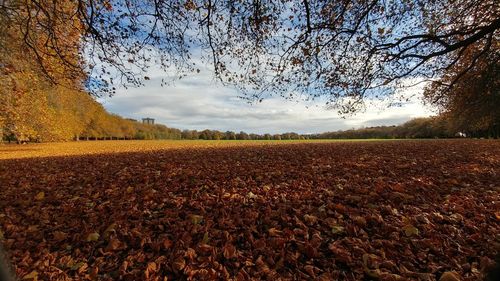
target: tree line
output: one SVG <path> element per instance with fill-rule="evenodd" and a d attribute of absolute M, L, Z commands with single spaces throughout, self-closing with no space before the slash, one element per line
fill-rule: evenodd
<path fill-rule="evenodd" d="M 498 137 L 500 128 L 500 46 L 499 42 L 500 16 L 497 2 L 472 0 L 462 1 L 395 1 L 391 4 L 381 1 L 341 2 L 275 0 L 265 4 L 258 1 L 237 2 L 187 1 L 160 1 L 137 3 L 118 1 L 27 1 L 9 0 L 0 2 L 0 139 L 20 141 L 48 141 L 121 138 L 126 139 L 297 139 L 303 137 L 295 133 L 268 135 L 211 131 L 181 131 L 160 125 L 144 125 L 109 113 L 93 99 L 97 89 L 112 94 L 119 85 L 139 85 L 147 79 L 146 68 L 160 61 L 165 69 L 196 71 L 191 62 L 192 48 L 197 47 L 207 50 L 212 59 L 215 76 L 225 83 L 235 83 L 243 89 L 256 89 L 247 93 L 250 99 L 261 99 L 265 93 L 291 97 L 290 91 L 305 94 L 311 98 L 327 94 L 329 105 L 341 112 L 355 112 L 367 97 L 377 95 L 388 97 L 407 80 L 428 81 L 424 94 L 426 103 L 440 109 L 439 118 L 417 120 L 395 127 L 379 127 L 313 135 L 318 138 L 357 137 L 452 137 L 459 131 L 473 137 Z M 285 42 L 273 35 L 278 31 L 289 35 L 290 40 Z"/>
<path fill-rule="evenodd" d="M 77 77 L 65 84 L 51 83 L 43 73 L 42 69 L 34 63 L 34 59 L 29 53 L 21 42 L 21 34 L 15 29 L 0 24 L 0 43 L 0 47 L 8 47 L 8 52 L 3 48 L 0 53 L 0 140 L 20 142 L 38 142 L 61 141 L 88 139 L 181 139 L 181 131 L 161 125 L 149 125 L 129 120 L 106 111 L 100 103 L 81 86 L 84 77 Z M 56 70 L 59 66 L 54 62 L 53 66 Z"/>
<path fill-rule="evenodd" d="M 181 134 L 181 139 L 192 140 L 294 140 L 317 139 L 406 139 L 439 138 L 455 138 L 460 137 L 483 138 L 500 138 L 500 128 L 496 128 L 484 130 L 457 130 L 456 120 L 448 118 L 447 115 L 441 115 L 429 117 L 415 118 L 399 125 L 365 127 L 356 129 L 342 130 L 312 134 L 300 134 L 293 132 L 278 134 L 261 134 L 247 133 L 242 131 L 238 133 L 231 131 L 222 132 L 217 130 L 205 130 L 201 131 L 193 130 L 183 130 Z"/>
<path fill-rule="evenodd" d="M 364 128 L 345 130 L 310 135 L 310 139 L 410 139 L 433 138 L 456 138 L 460 137 L 479 138 L 500 138 L 500 127 L 490 127 L 484 130 L 469 129 L 461 130 L 457 129 L 456 120 L 447 118 L 446 114 L 437 116 L 422 118 L 415 118 L 399 125 L 366 127 Z"/>
<path fill-rule="evenodd" d="M 312 135 L 311 138 L 316 139 L 397 139 L 430 138 L 451 138 L 460 136 L 448 126 L 447 122 L 443 118 L 435 117 L 430 117 L 426 118 L 416 118 L 404 123 L 400 125 L 367 127 L 363 128 L 338 131 L 334 132 L 328 132 Z"/>
<path fill-rule="evenodd" d="M 31 17 L 31 9 L 35 9 L 37 3 L 22 3 L 18 1 L 3 1 L 0 7 L 0 140 L 22 142 L 41 142 L 92 139 L 181 139 L 181 131 L 161 125 L 149 125 L 126 119 L 106 111 L 86 89 L 90 77 L 83 71 L 68 71 L 68 66 L 80 64 L 79 55 L 74 46 L 80 46 L 81 34 L 65 22 L 68 18 L 67 10 L 74 7 L 72 3 L 63 1 L 56 1 L 61 9 L 56 19 L 42 19 L 58 29 L 58 33 L 50 34 L 39 32 L 27 34 L 23 32 L 23 28 L 33 28 L 38 25 Z M 40 48 L 58 39 L 58 46 L 51 49 L 51 53 L 32 52 L 33 49 Z M 44 62 L 45 68 L 36 62 L 41 60 Z"/>
<path fill-rule="evenodd" d="M 238 132 L 228 131 L 224 132 L 216 130 L 210 130 L 206 129 L 201 131 L 193 130 L 183 130 L 181 134 L 181 139 L 192 140 L 256 140 L 298 140 L 309 139 L 311 136 L 304 134 L 299 134 L 294 132 L 290 132 L 278 134 L 271 134 L 267 133 L 263 134 L 247 133 L 243 131 Z"/>

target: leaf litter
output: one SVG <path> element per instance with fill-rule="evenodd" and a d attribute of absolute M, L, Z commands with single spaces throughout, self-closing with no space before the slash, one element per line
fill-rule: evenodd
<path fill-rule="evenodd" d="M 493 141 L 450 140 L 446 141 L 419 141 L 308 143 L 284 145 L 191 148 L 45 158 L 3 160 L 0 164 L 0 226 L 1 240 L 19 278 L 25 280 L 305 280 L 478 280 L 491 264 L 500 246 L 500 156 L 500 143 Z"/>

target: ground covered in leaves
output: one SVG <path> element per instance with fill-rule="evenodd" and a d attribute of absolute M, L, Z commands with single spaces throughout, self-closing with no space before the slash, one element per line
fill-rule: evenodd
<path fill-rule="evenodd" d="M 119 153 L 46 157 L 0 160 L 0 238 L 19 278 L 27 280 L 315 280 L 481 280 L 482 271 L 492 264 L 500 243 L 500 142 L 483 140 L 437 140 L 433 141 L 337 142 L 259 145 L 255 144 L 206 147 L 201 145 L 179 149 L 152 149 L 136 152 L 118 149 Z"/>

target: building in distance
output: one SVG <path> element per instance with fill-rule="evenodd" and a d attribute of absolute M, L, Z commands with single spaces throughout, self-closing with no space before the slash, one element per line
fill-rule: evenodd
<path fill-rule="evenodd" d="M 145 124 L 154 125 L 154 123 L 155 119 L 151 118 L 142 118 L 142 123 Z"/>

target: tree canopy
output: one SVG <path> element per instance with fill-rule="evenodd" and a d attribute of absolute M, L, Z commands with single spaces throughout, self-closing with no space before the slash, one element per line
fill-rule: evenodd
<path fill-rule="evenodd" d="M 440 80 L 435 81 L 427 86 L 424 93 L 425 100 L 429 103 L 437 106 L 440 110 L 443 117 L 449 120 L 449 125 L 452 130 L 466 132 L 470 135 L 483 136 L 500 136 L 500 53 L 488 51 L 483 56 L 479 57 L 474 56 L 472 52 L 465 53 L 461 60 L 446 72 Z M 474 66 L 471 66 L 471 60 L 475 60 Z M 460 80 L 456 81 L 458 76 L 462 76 Z"/>
<path fill-rule="evenodd" d="M 22 32 L 25 45 L 35 56 L 44 73 L 53 80 L 58 80 L 57 73 L 51 67 L 56 59 L 66 75 L 84 75 L 87 88 L 95 92 L 113 93 L 118 85 L 140 85 L 149 78 L 146 73 L 150 67 L 164 69 L 166 78 L 180 77 L 196 70 L 197 55 L 201 53 L 204 60 L 212 65 L 215 76 L 220 82 L 236 86 L 252 101 L 259 100 L 271 94 L 291 98 L 301 95 L 309 98 L 326 97 L 328 105 L 345 113 L 359 110 L 367 98 L 389 96 L 397 88 L 416 82 L 440 79 L 466 54 L 472 58 L 463 70 L 468 73 L 486 53 L 499 54 L 498 42 L 500 22 L 500 4 L 494 0 L 412 0 L 349 0 L 327 1 L 255 0 L 249 1 L 211 0 L 151 0 L 141 1 L 119 0 L 62 1 L 32 0 L 26 1 L 4 0 L 0 8 L 3 17 Z M 449 87 L 463 79 L 464 74 L 459 72 L 443 81 Z M 79 43 L 74 43 L 75 35 Z"/>

